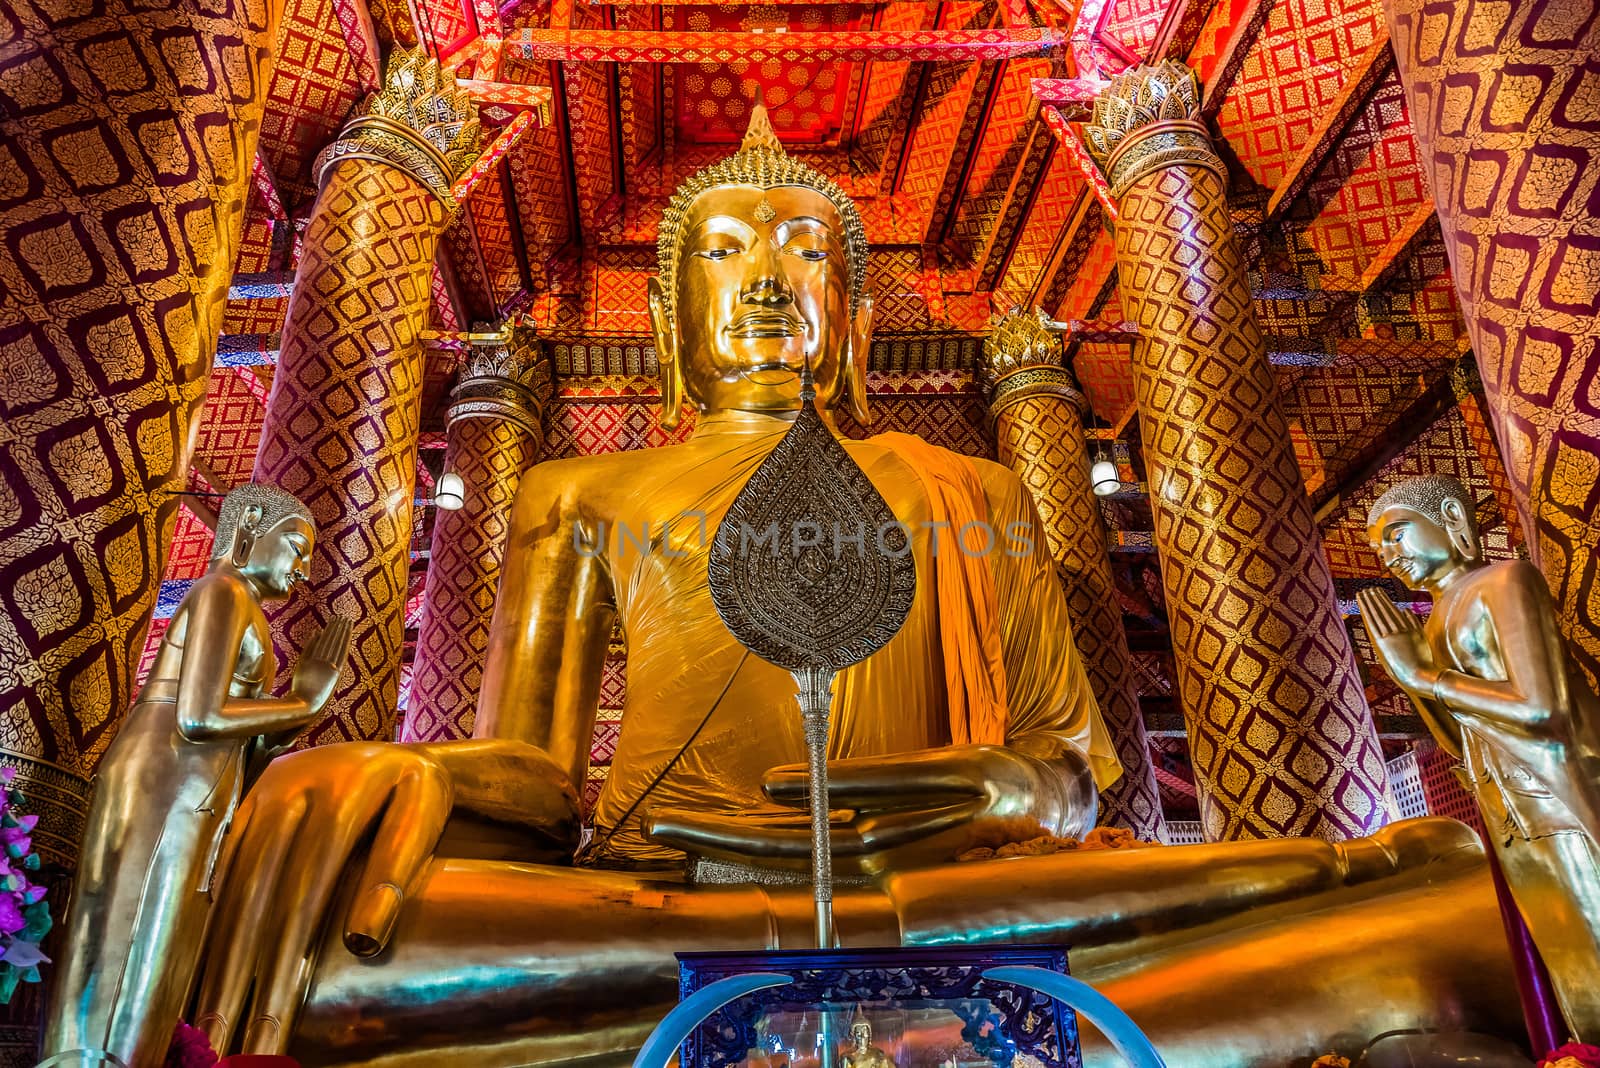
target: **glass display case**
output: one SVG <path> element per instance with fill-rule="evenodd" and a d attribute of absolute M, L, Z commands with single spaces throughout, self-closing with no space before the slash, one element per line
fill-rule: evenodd
<path fill-rule="evenodd" d="M 683 1068 L 1076 1068 L 1080 1065 L 1076 1016 L 1067 1005 L 1037 990 L 984 978 L 985 970 L 1007 966 L 1035 967 L 1066 975 L 1067 951 L 1060 946 L 1008 946 L 1000 947 L 918 947 L 875 950 L 680 954 L 680 998 L 686 998 L 713 982 L 732 976 L 759 972 L 785 974 L 792 981 L 743 996 L 715 1011 L 690 1033 L 681 1051 Z"/>

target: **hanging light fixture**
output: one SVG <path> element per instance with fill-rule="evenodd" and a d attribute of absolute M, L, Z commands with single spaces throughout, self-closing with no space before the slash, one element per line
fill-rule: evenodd
<path fill-rule="evenodd" d="M 460 510 L 464 504 L 464 482 L 460 475 L 452 471 L 447 471 L 440 476 L 436 484 L 434 502 L 437 507 L 444 510 Z"/>
<path fill-rule="evenodd" d="M 1092 491 L 1095 495 L 1102 496 L 1114 494 L 1122 488 L 1118 471 L 1114 462 L 1106 457 L 1101 450 L 1101 446 L 1097 445 L 1096 450 L 1098 458 L 1091 468 L 1090 474 Z"/>

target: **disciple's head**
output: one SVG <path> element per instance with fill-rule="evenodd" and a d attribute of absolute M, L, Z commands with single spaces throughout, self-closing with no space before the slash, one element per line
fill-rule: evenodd
<path fill-rule="evenodd" d="M 790 411 L 798 408 L 800 369 L 811 366 L 820 404 L 824 409 L 847 393 L 858 420 L 868 421 L 864 376 L 871 329 L 871 297 L 865 292 L 866 232 L 855 205 L 832 180 L 783 152 L 758 101 L 740 151 L 683 182 L 664 214 L 658 242 L 659 276 L 650 283 L 650 316 L 662 374 L 662 423 L 675 426 L 685 396 L 703 410 Z"/>
<path fill-rule="evenodd" d="M 1367 523 L 1369 541 L 1385 566 L 1411 589 L 1430 589 L 1459 568 L 1480 563 L 1481 555 L 1470 494 L 1460 480 L 1447 476 L 1422 476 L 1400 483 L 1383 494 L 1369 512 Z"/>
<path fill-rule="evenodd" d="M 256 584 L 266 598 L 286 597 L 295 584 L 307 579 L 315 540 L 314 522 L 306 505 L 289 493 L 267 485 L 252 483 L 238 487 L 226 496 L 219 512 L 212 561 L 226 560 Z"/>

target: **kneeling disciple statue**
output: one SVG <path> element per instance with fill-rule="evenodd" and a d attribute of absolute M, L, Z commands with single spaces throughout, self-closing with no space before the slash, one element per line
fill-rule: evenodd
<path fill-rule="evenodd" d="M 1600 729 L 1600 705 L 1568 658 L 1558 628 L 1556 610 L 1540 572 L 1526 560 L 1484 561 L 1469 494 L 1456 478 L 1428 475 L 1401 483 L 1382 495 L 1368 515 L 1368 537 L 1386 567 L 1411 588 L 1431 593 L 1434 607 L 1425 625 L 1373 588 L 1358 593 L 1363 620 L 1390 676 L 1406 691 L 1441 746 L 1460 758 L 1510 888 L 1549 971 L 1568 1025 L 1582 1042 L 1600 1042 Z"/>
<path fill-rule="evenodd" d="M 219 850 L 255 759 L 307 726 L 333 693 L 348 646 L 350 623 L 336 616 L 310 643 L 298 663 L 290 693 L 280 698 L 262 694 L 277 672 L 262 601 L 284 599 L 307 574 L 314 541 L 313 519 L 301 501 L 273 487 L 251 484 L 228 493 L 220 511 L 211 566 L 182 599 L 166 631 L 148 678 L 98 770 L 84 847 L 67 916 L 67 938 L 44 1040 L 44 1058 L 67 1068 L 105 1064 L 136 1068 L 156 1068 L 164 1062 L 202 944 Z"/>

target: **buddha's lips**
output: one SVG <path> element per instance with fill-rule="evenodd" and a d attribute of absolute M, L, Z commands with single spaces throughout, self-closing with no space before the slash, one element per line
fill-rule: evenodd
<path fill-rule="evenodd" d="M 794 317 L 777 312 L 767 311 L 748 312 L 736 318 L 729 328 L 729 332 L 733 337 L 752 338 L 786 338 L 802 336 L 803 325 Z"/>

